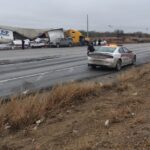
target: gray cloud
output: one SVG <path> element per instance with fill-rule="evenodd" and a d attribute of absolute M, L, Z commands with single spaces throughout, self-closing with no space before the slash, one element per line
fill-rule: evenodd
<path fill-rule="evenodd" d="M 86 14 L 89 14 L 90 26 L 90 30 L 105 31 L 111 31 L 117 29 L 122 29 L 126 31 L 146 31 L 146 28 L 149 28 L 150 22 L 149 18 L 150 10 L 149 8 L 150 4 L 150 0 L 124 0 L 126 1 L 118 0 L 78 0 L 74 1 L 70 0 L 0 0 L 1 7 L 0 12 L 0 16 L 1 24 L 19 26 L 25 27 L 46 28 L 53 28 L 64 27 L 65 29 L 70 28 L 82 29 L 86 29 Z M 108 25 L 112 25 L 112 28 L 109 28 Z"/>

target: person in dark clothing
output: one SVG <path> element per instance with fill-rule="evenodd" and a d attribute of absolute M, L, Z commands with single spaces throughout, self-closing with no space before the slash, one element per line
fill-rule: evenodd
<path fill-rule="evenodd" d="M 22 40 L 22 49 L 25 49 L 25 42 L 26 41 Z"/>
<path fill-rule="evenodd" d="M 97 45 L 101 46 L 101 40 L 100 38 L 98 42 L 99 44 Z"/>
<path fill-rule="evenodd" d="M 88 45 L 87 54 L 88 56 L 89 52 L 94 52 L 95 50 L 95 49 L 92 43 L 89 43 Z"/>

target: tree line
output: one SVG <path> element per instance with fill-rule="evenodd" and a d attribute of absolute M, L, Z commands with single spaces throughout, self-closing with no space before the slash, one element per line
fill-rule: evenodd
<path fill-rule="evenodd" d="M 90 31 L 89 32 L 89 36 L 93 38 L 96 37 L 101 37 L 99 38 L 108 37 L 131 37 L 146 38 L 150 38 L 150 34 L 141 32 L 139 31 L 140 32 L 126 33 L 122 30 L 116 30 L 113 32 L 107 32 L 109 31 L 104 32 Z M 87 32 L 83 30 L 80 31 L 86 38 Z"/>

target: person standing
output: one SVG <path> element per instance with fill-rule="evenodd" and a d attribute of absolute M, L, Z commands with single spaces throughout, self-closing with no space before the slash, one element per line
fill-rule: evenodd
<path fill-rule="evenodd" d="M 22 48 L 24 51 L 25 47 L 25 42 L 26 41 L 22 40 Z"/>
<path fill-rule="evenodd" d="M 97 45 L 101 46 L 101 39 L 100 38 L 98 42 L 100 43 Z"/>
<path fill-rule="evenodd" d="M 95 49 L 92 42 L 91 41 L 88 45 L 87 51 L 87 55 L 89 55 L 90 52 L 94 52 L 95 50 Z"/>

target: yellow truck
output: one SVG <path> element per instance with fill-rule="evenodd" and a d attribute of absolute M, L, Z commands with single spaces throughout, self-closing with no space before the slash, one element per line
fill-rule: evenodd
<path fill-rule="evenodd" d="M 87 40 L 86 42 L 86 38 L 82 35 L 82 33 L 76 30 L 72 29 L 68 30 L 65 32 L 65 34 L 66 36 L 71 37 L 74 45 L 81 45 L 81 46 L 86 44 Z"/>

